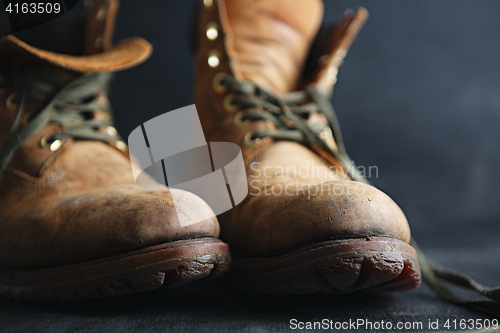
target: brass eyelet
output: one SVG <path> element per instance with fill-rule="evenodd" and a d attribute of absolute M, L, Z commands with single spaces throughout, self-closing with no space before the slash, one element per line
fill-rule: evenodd
<path fill-rule="evenodd" d="M 226 96 L 223 101 L 223 107 L 227 113 L 233 113 L 239 110 L 239 108 L 237 105 L 233 104 L 234 98 L 237 96 L 234 94 L 230 94 Z"/>
<path fill-rule="evenodd" d="M 103 6 L 102 8 L 101 6 L 97 12 L 96 16 L 97 20 L 102 21 L 104 21 L 106 17 L 107 12 L 107 8 Z"/>
<path fill-rule="evenodd" d="M 243 122 L 242 118 L 245 114 L 245 113 L 241 111 L 242 112 L 238 112 L 233 119 L 234 124 L 239 127 L 249 126 L 251 123 L 252 122 L 248 120 L 244 120 Z"/>
<path fill-rule="evenodd" d="M 212 7 L 213 3 L 213 0 L 203 0 L 203 3 L 205 8 L 209 8 Z"/>
<path fill-rule="evenodd" d="M 47 149 L 53 152 L 54 152 L 60 149 L 62 145 L 62 141 L 60 140 L 55 140 L 49 143 L 46 136 L 44 136 L 41 140 L 40 144 L 42 148 Z"/>
<path fill-rule="evenodd" d="M 331 128 L 327 127 L 328 128 L 324 128 L 319 134 L 319 137 L 324 141 L 326 142 L 332 138 L 333 138 L 333 134 Z"/>
<path fill-rule="evenodd" d="M 205 30 L 206 36 L 209 40 L 213 41 L 214 40 L 219 36 L 218 25 L 216 22 L 211 22 L 207 24 Z"/>
<path fill-rule="evenodd" d="M 335 66 L 330 66 L 327 71 L 326 76 L 326 80 L 328 85 L 333 85 L 337 82 L 338 68 Z"/>
<path fill-rule="evenodd" d="M 24 126 L 27 125 L 32 118 L 33 114 L 31 113 L 27 113 L 27 115 L 26 113 L 22 119 L 21 124 L 22 125 Z"/>
<path fill-rule="evenodd" d="M 127 152 L 128 150 L 128 146 L 124 143 L 126 142 L 120 141 L 116 141 L 116 147 L 123 152 Z"/>
<path fill-rule="evenodd" d="M 106 133 L 112 137 L 116 137 L 118 134 L 118 133 L 115 127 L 111 126 L 107 126 L 106 129 Z"/>
<path fill-rule="evenodd" d="M 103 39 L 102 37 L 98 37 L 96 38 L 94 43 L 96 47 L 101 47 L 103 44 Z"/>
<path fill-rule="evenodd" d="M 227 88 L 221 84 L 221 81 L 225 78 L 229 76 L 230 75 L 224 72 L 220 72 L 215 75 L 212 81 L 212 86 L 214 90 L 217 94 L 221 94 L 225 92 L 226 92 Z"/>
<path fill-rule="evenodd" d="M 213 50 L 209 52 L 207 56 L 207 62 L 210 67 L 215 68 L 219 66 L 221 62 L 221 56 L 220 52 L 216 51 L 217 50 Z"/>
<path fill-rule="evenodd" d="M 246 134 L 243 140 L 243 143 L 247 146 L 249 146 L 261 144 L 262 140 L 263 139 L 258 138 L 252 139 L 252 137 L 256 134 L 253 131 Z"/>
<path fill-rule="evenodd" d="M 18 104 L 17 98 L 17 94 L 15 93 L 11 93 L 7 98 L 5 102 L 6 107 L 11 110 L 17 110 Z"/>

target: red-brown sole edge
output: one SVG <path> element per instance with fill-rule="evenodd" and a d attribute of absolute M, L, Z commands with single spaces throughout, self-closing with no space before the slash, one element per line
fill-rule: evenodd
<path fill-rule="evenodd" d="M 368 238 L 325 241 L 308 246 L 283 255 L 267 258 L 235 259 L 232 268 L 234 280 L 243 291 L 261 293 L 298 294 L 321 293 L 347 293 L 360 290 L 379 290 L 402 291 L 409 290 L 419 287 L 421 280 L 420 268 L 415 249 L 403 241 L 384 237 L 370 237 Z"/>
<path fill-rule="evenodd" d="M 203 279 L 220 275 L 228 271 L 231 260 L 228 245 L 215 238 L 206 237 L 195 239 L 170 242 L 115 256 L 74 265 L 57 267 L 48 269 L 16 271 L 10 270 L 0 270 L 0 294 L 9 298 L 33 301 L 49 301 L 87 299 L 150 291 L 163 287 L 174 287 L 194 282 Z"/>

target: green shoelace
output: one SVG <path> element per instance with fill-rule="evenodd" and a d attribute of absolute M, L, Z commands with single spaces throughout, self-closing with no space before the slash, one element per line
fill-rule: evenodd
<path fill-rule="evenodd" d="M 247 81 L 238 81 L 232 76 L 227 75 L 220 79 L 220 85 L 235 93 L 231 103 L 244 110 L 240 121 L 269 121 L 277 128 L 253 132 L 251 139 L 260 139 L 268 137 L 278 140 L 294 141 L 307 146 L 316 145 L 336 158 L 343 166 L 352 180 L 368 183 L 368 180 L 363 177 L 347 154 L 343 142 L 338 120 L 327 92 L 313 86 L 303 91 L 292 92 L 282 96 L 272 94 Z M 416 249 L 423 279 L 427 284 L 438 296 L 447 301 L 467 307 L 500 316 L 500 287 L 492 288 L 485 287 L 466 275 L 441 266 L 432 261 L 425 256 L 412 238 L 410 244 Z M 442 281 L 474 291 L 482 295 L 486 299 L 473 300 L 460 297 L 449 289 Z M 319 135 L 326 130 L 330 130 L 337 146 L 338 150 L 332 150 Z M 307 122 L 307 117 L 313 113 L 317 113 L 324 116 L 327 121 L 326 125 L 313 125 Z"/>
<path fill-rule="evenodd" d="M 44 126 L 49 123 L 61 125 L 63 130 L 54 134 L 47 139 L 48 143 L 69 138 L 73 138 L 81 140 L 95 140 L 105 142 L 115 142 L 120 139 L 116 133 L 109 134 L 100 130 L 104 126 L 108 127 L 112 125 L 111 121 L 93 118 L 94 110 L 99 110 L 105 113 L 111 114 L 110 106 L 95 101 L 94 98 L 99 92 L 106 91 L 111 74 L 98 74 L 82 75 L 65 84 L 55 78 L 57 77 L 35 72 L 25 71 L 14 67 L 14 75 L 6 76 L 15 78 L 14 82 L 3 82 L 2 85 L 7 87 L 15 87 L 17 104 L 14 121 L 4 143 L 0 151 L 0 172 L 4 169 L 14 151 L 26 140 L 36 133 Z M 33 101 L 47 101 L 43 109 L 37 113 L 25 124 L 21 124 L 21 116 L 24 105 Z"/>

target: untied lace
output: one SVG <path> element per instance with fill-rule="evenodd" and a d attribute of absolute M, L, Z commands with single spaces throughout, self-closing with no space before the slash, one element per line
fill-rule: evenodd
<path fill-rule="evenodd" d="M 233 76 L 227 75 L 220 80 L 220 84 L 235 93 L 231 103 L 243 110 L 242 121 L 269 121 L 274 125 L 275 129 L 258 130 L 252 134 L 252 139 L 263 138 L 271 138 L 277 141 L 281 140 L 298 142 L 310 147 L 316 145 L 336 158 L 342 165 L 352 180 L 369 183 L 359 171 L 346 153 L 341 134 L 338 120 L 327 92 L 315 86 L 310 86 L 306 90 L 293 92 L 280 96 L 268 92 L 248 81 L 238 81 Z M 467 307 L 500 315 L 500 287 L 492 288 L 485 287 L 464 274 L 452 270 L 437 264 L 425 256 L 412 238 L 410 244 L 416 249 L 423 279 L 434 292 L 444 300 Z M 479 300 L 462 298 L 448 288 L 443 281 L 474 291 L 485 297 Z M 313 113 L 323 114 L 328 123 L 324 126 L 312 124 L 307 121 L 308 116 Z M 330 130 L 335 141 L 337 149 L 331 149 L 319 135 L 326 130 Z"/>

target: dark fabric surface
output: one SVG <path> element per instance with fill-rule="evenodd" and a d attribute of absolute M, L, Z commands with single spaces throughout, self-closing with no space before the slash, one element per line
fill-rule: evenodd
<path fill-rule="evenodd" d="M 423 251 L 438 262 L 471 275 L 483 284 L 500 286 L 500 174 L 500 19 L 500 0 L 432 0 L 410 1 L 326 0 L 326 22 L 335 21 L 346 8 L 363 4 L 372 14 L 342 66 L 333 99 L 342 127 L 348 152 L 358 165 L 378 167 L 378 176 L 369 179 L 396 200 L 406 213 L 414 234 Z M 229 277 L 160 294 L 60 304 L 26 304 L 0 300 L 0 331 L 120 331 L 225 332 L 239 331 L 258 332 L 290 331 L 289 321 L 293 318 L 303 321 L 317 321 L 326 318 L 336 321 L 363 318 L 374 321 L 421 321 L 426 329 L 429 321 L 492 317 L 439 301 L 425 286 L 411 292 L 381 295 L 283 297 L 273 296 L 261 297 L 238 295 L 229 284 Z M 157 115 L 192 103 L 193 73 L 188 34 L 194 1 L 122 1 L 116 40 L 137 35 L 147 38 L 156 47 L 152 59 L 142 66 L 116 75 L 111 96 L 117 116 L 117 127 L 125 138 L 139 124 Z"/>
<path fill-rule="evenodd" d="M 421 322 L 425 330 L 407 330 L 411 332 L 427 331 L 429 320 L 434 321 L 439 320 L 441 331 L 446 320 L 477 319 L 494 318 L 439 301 L 425 286 L 407 293 L 375 294 L 361 294 L 338 296 L 253 296 L 237 294 L 237 287 L 232 284 L 229 276 L 218 280 L 205 282 L 162 293 L 77 302 L 69 302 L 53 304 L 31 304 L 6 301 L 0 302 L 0 330 L 8 332 L 53 331 L 80 332 L 140 331 L 145 332 L 167 331 L 173 332 L 290 332 L 290 320 L 295 318 L 299 321 L 321 321 L 325 319 L 341 322 L 362 319 L 373 322 L 389 321 L 395 326 L 398 322 L 409 323 Z M 471 271 L 473 276 L 488 284 L 497 283 L 500 275 L 500 266 L 491 264 L 491 260 L 500 257 L 498 246 L 495 250 L 449 249 L 427 251 L 430 256 L 440 261 L 444 261 L 452 268 Z M 356 332 L 383 332 L 383 330 L 350 329 L 345 331 Z M 393 329 L 385 332 L 401 331 Z M 322 330 L 307 330 L 310 332 Z"/>

